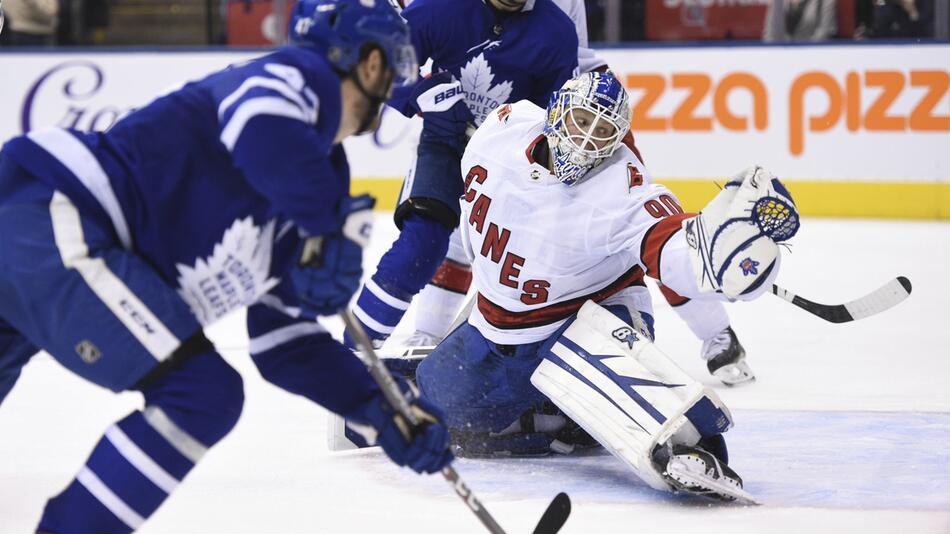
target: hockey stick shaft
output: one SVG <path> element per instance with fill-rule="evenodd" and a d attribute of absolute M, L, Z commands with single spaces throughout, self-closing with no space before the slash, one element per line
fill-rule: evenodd
<path fill-rule="evenodd" d="M 398 386 L 376 353 L 368 336 L 362 326 L 349 310 L 343 310 L 340 314 L 347 330 L 356 342 L 363 356 L 370 373 L 381 389 L 386 399 L 401 416 L 414 426 L 419 423 L 408 402 L 402 395 Z M 450 465 L 442 469 L 442 475 L 451 486 L 456 493 L 492 534 L 505 534 L 505 532 L 461 478 L 457 471 Z"/>
<path fill-rule="evenodd" d="M 821 318 L 834 323 L 848 322 L 878 314 L 896 305 L 906 299 L 912 291 L 912 285 L 906 277 L 901 276 L 890 281 L 880 288 L 862 297 L 844 304 L 827 305 L 814 302 L 799 296 L 773 283 L 772 293 L 781 298 Z"/>

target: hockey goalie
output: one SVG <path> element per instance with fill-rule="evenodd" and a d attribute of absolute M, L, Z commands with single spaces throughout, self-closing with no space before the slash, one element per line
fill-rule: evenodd
<path fill-rule="evenodd" d="M 742 479 L 730 468 L 723 433 L 733 425 L 731 414 L 714 392 L 691 378 L 654 345 L 653 311 L 644 276 L 654 277 L 681 295 L 694 299 L 751 300 L 766 292 L 780 270 L 780 243 L 794 236 L 800 223 L 792 197 L 779 180 L 760 167 L 751 167 L 732 178 L 700 214 L 685 213 L 669 190 L 653 181 L 647 168 L 621 140 L 630 125 L 630 108 L 625 90 L 611 73 L 592 72 L 571 80 L 553 95 L 546 111 L 527 101 L 500 107 L 477 129 L 463 156 L 462 237 L 472 263 L 477 298 L 470 316 L 421 362 L 415 375 L 422 394 L 444 408 L 458 453 L 471 456 L 540 455 L 599 443 L 633 469 L 646 484 L 659 490 L 688 492 L 728 501 L 755 502 L 742 488 Z"/>

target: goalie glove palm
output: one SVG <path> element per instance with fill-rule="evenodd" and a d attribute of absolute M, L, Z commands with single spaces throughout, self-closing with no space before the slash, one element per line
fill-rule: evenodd
<path fill-rule="evenodd" d="M 776 275 L 780 261 L 779 243 L 786 241 L 795 235 L 799 227 L 799 216 L 791 195 L 781 182 L 766 170 L 756 166 L 747 169 L 730 180 L 723 189 L 702 211 L 697 217 L 684 221 L 683 226 L 698 287 L 703 292 L 721 292 L 730 299 L 750 300 L 765 292 Z"/>

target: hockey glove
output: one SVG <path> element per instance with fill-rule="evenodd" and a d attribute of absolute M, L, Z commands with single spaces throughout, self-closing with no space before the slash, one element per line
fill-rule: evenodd
<path fill-rule="evenodd" d="M 419 473 L 434 473 L 439 471 L 453 460 L 454 456 L 449 449 L 449 432 L 443 421 L 444 416 L 441 410 L 424 398 L 419 397 L 415 389 L 399 376 L 394 377 L 419 423 L 413 427 L 403 416 L 397 414 L 381 392 L 375 396 L 355 414 L 347 417 L 346 422 L 347 426 L 361 435 L 369 445 L 380 445 L 393 462 L 401 466 L 407 466 Z"/>
<path fill-rule="evenodd" d="M 757 166 L 749 168 L 732 178 L 723 189 L 702 211 L 699 216 L 684 221 L 683 226 L 698 287 L 703 292 L 720 292 L 731 300 L 752 300 L 768 290 L 777 273 L 780 260 L 778 244 L 794 236 L 800 225 L 798 212 L 791 195 L 782 183 L 769 172 Z"/>
<path fill-rule="evenodd" d="M 299 248 L 299 263 L 290 271 L 290 278 L 300 298 L 302 315 L 313 318 L 320 315 L 332 315 L 345 307 L 358 288 L 362 274 L 362 249 L 368 244 L 372 228 L 374 199 L 368 195 L 346 198 L 341 211 L 343 220 L 342 229 L 327 234 L 303 239 Z"/>
<path fill-rule="evenodd" d="M 421 143 L 436 143 L 447 145 L 461 156 L 468 139 L 467 132 L 469 125 L 474 124 L 474 118 L 465 102 L 465 94 L 459 82 L 448 72 L 434 74 L 418 83 L 414 88 L 409 105 L 409 111 L 423 115 L 423 129 Z"/>

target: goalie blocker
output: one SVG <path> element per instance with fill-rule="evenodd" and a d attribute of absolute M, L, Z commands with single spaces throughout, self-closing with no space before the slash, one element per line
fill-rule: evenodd
<path fill-rule="evenodd" d="M 727 460 L 724 443 L 720 435 L 732 426 L 731 414 L 713 391 L 692 379 L 654 345 L 647 334 L 634 328 L 592 301 L 588 301 L 547 350 L 542 361 L 531 377 L 531 383 L 614 455 L 626 463 L 648 486 L 665 491 L 679 490 L 729 500 L 755 502 L 741 487 L 741 479 L 725 465 Z"/>

